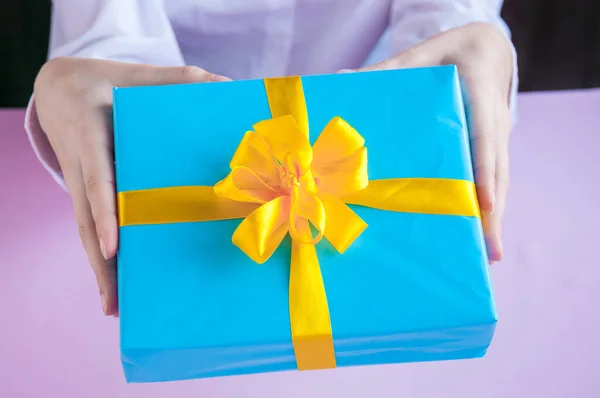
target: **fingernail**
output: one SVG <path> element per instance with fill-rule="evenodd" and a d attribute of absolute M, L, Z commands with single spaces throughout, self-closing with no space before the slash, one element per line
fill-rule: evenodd
<path fill-rule="evenodd" d="M 348 69 L 342 69 L 336 72 L 341 74 L 345 73 L 352 73 L 356 72 L 356 70 Z"/>
<path fill-rule="evenodd" d="M 226 82 L 231 81 L 231 79 L 224 76 L 218 75 L 214 75 L 214 73 L 211 77 L 211 81 L 216 82 Z"/>
<path fill-rule="evenodd" d="M 107 313 L 107 306 L 108 304 L 106 296 L 104 293 L 100 293 L 102 309 L 104 315 L 108 314 Z"/>
<path fill-rule="evenodd" d="M 109 259 L 107 257 L 106 246 L 104 241 L 103 238 L 100 237 L 99 240 L 100 249 L 102 254 L 105 259 Z"/>

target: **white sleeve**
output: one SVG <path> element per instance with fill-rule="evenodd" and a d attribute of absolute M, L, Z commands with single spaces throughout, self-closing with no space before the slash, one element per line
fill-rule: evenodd
<path fill-rule="evenodd" d="M 392 8 L 390 24 L 392 48 L 394 53 L 407 49 L 434 35 L 447 30 L 474 22 L 487 22 L 499 28 L 505 35 L 511 46 L 513 58 L 513 75 L 509 97 L 509 103 L 513 125 L 516 119 L 516 101 L 518 86 L 518 78 L 517 55 L 511 40 L 510 30 L 500 16 L 503 0 L 394 0 Z"/>
<path fill-rule="evenodd" d="M 182 66 L 184 62 L 163 4 L 163 0 L 53 0 L 53 6 L 49 58 L 61 56 L 71 56 L 107 59 L 126 62 L 143 63 L 161 66 Z"/>

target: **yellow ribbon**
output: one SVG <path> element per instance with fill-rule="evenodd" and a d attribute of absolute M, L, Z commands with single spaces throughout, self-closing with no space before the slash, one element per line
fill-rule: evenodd
<path fill-rule="evenodd" d="M 120 226 L 132 225 L 221 220 L 244 218 L 232 236 L 233 243 L 258 264 L 267 261 L 289 232 L 292 240 L 289 298 L 291 333 L 298 370 L 336 367 L 331 325 L 326 295 L 315 246 L 324 236 L 338 252 L 343 253 L 368 225 L 346 204 L 353 204 L 390 211 L 470 216 L 479 217 L 474 183 L 464 180 L 411 178 L 368 181 L 367 153 L 362 136 L 343 119 L 335 117 L 327 124 L 311 148 L 309 141 L 307 113 L 301 79 L 297 77 L 264 80 L 272 118 L 253 125 L 254 130 L 246 132 L 230 163 L 231 173 L 213 187 L 200 186 L 167 188 L 120 192 L 118 196 Z M 317 231 L 313 236 L 310 225 Z"/>

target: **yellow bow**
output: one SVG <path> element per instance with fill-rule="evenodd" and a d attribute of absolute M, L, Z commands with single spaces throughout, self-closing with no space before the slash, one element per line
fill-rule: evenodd
<path fill-rule="evenodd" d="M 355 213 L 340 200 L 338 196 L 362 190 L 368 185 L 367 164 L 367 154 L 363 139 L 349 124 L 339 117 L 333 118 L 322 132 L 312 148 L 306 135 L 292 116 L 288 115 L 263 121 L 254 126 L 255 130 L 246 133 L 231 162 L 231 173 L 222 181 L 215 185 L 215 192 L 217 196 L 240 202 L 248 202 L 262 204 L 243 220 L 233 235 L 233 243 L 257 263 L 263 263 L 271 256 L 288 232 L 294 241 L 309 244 L 318 243 L 324 235 L 339 252 L 343 253 L 364 229 L 366 225 Z M 317 236 L 313 237 L 308 226 L 309 221 L 317 230 Z M 326 222 L 329 218 L 338 221 L 326 227 Z"/>
<path fill-rule="evenodd" d="M 322 131 L 311 149 L 308 137 L 308 118 L 300 77 L 265 79 L 267 96 L 273 118 L 254 124 L 254 130 L 245 134 L 232 159 L 230 175 L 212 187 L 176 187 L 122 192 L 118 194 L 120 226 L 130 225 L 217 220 L 244 218 L 233 235 L 232 242 L 257 263 L 263 263 L 272 255 L 289 231 L 292 241 L 289 298 L 291 332 L 298 369 L 321 369 L 336 367 L 331 326 L 326 295 L 315 246 L 323 236 L 342 254 L 367 226 L 345 203 L 392 211 L 469 216 L 480 217 L 474 184 L 464 180 L 413 178 L 368 181 L 367 154 L 363 138 L 343 119 L 335 116 Z M 312 233 L 310 224 L 316 228 L 316 237 Z"/>

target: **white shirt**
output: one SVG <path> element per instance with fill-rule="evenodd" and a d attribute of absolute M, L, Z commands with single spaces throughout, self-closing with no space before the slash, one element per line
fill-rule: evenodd
<path fill-rule="evenodd" d="M 290 75 L 332 73 L 340 69 L 357 68 L 367 63 L 377 62 L 443 31 L 477 21 L 489 22 L 510 36 L 508 29 L 500 17 L 502 0 L 54 0 L 49 57 L 73 56 L 152 64 L 160 66 L 196 65 L 211 72 L 235 79 L 249 79 Z M 62 176 L 55 156 L 39 124 L 33 99 L 26 115 L 26 128 L 39 158 L 62 185 Z M 510 105 L 513 109 L 517 84 L 516 55 Z"/>

